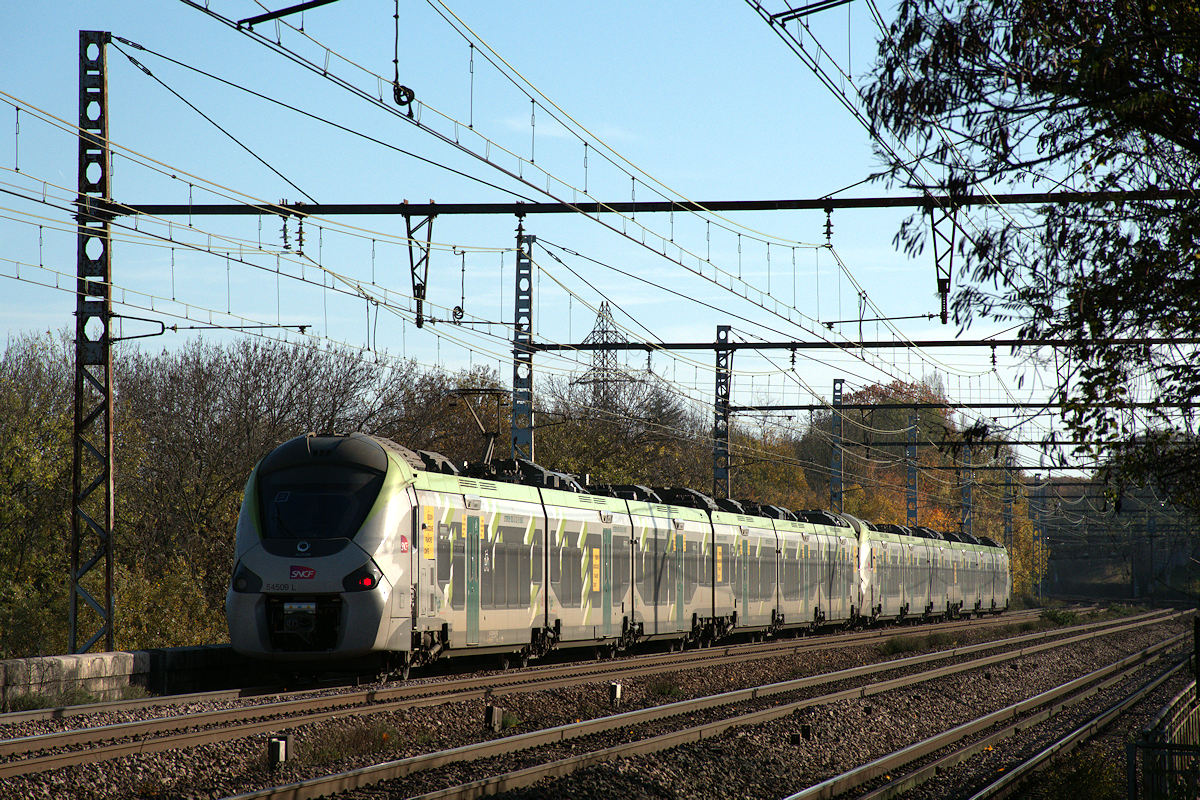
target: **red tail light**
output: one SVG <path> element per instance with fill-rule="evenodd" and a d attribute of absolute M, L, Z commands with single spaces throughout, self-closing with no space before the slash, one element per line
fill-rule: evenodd
<path fill-rule="evenodd" d="M 383 575 L 373 563 L 369 562 L 348 575 L 343 580 L 343 589 L 348 592 L 369 591 L 375 589 Z"/>

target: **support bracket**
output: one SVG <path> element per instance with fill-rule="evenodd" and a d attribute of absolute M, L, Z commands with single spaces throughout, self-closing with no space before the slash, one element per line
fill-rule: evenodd
<path fill-rule="evenodd" d="M 937 206 L 931 205 L 927 206 L 930 219 L 937 285 L 937 291 L 940 297 L 940 320 L 943 325 L 948 324 L 948 300 L 950 291 L 954 249 L 958 227 L 957 218 L 958 205 L 954 204 Z"/>
<path fill-rule="evenodd" d="M 416 304 L 416 327 L 422 328 L 425 320 L 423 308 L 426 292 L 431 249 L 432 227 L 436 214 L 432 213 L 423 217 L 414 224 L 412 215 L 405 213 L 405 218 L 413 296 Z M 423 232 L 424 240 L 420 240 Z M 431 199 L 430 206 L 434 205 Z"/>

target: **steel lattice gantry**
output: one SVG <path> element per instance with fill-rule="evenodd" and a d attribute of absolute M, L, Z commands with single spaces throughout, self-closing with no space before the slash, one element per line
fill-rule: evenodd
<path fill-rule="evenodd" d="M 69 621 L 69 653 L 86 652 L 102 639 L 106 650 L 114 650 L 113 539 L 114 517 L 113 448 L 113 386 L 111 344 L 111 214 L 100 207 L 111 198 L 107 102 L 106 47 L 111 35 L 106 32 L 80 31 L 79 129 L 77 223 L 77 304 L 76 309 Z M 90 608 L 99 622 L 99 628 L 80 645 L 81 616 Z"/>
<path fill-rule="evenodd" d="M 843 476 L 842 431 L 843 387 L 844 379 L 838 378 L 834 379 L 831 403 L 831 453 L 830 492 L 831 510 L 836 513 L 843 513 Z"/>
<path fill-rule="evenodd" d="M 532 335 L 533 291 L 531 250 L 536 237 L 524 233 L 523 225 L 519 224 L 517 230 L 517 244 L 514 307 L 513 372 L 513 393 L 511 427 L 512 457 L 534 461 L 534 437 L 532 364 L 533 360 Z"/>
<path fill-rule="evenodd" d="M 713 465 L 713 494 L 718 497 L 723 496 L 727 498 L 731 496 L 730 460 L 729 453 L 729 413 L 730 406 L 732 350 L 721 346 L 729 343 L 730 325 L 718 325 L 716 334 L 715 367 L 715 396 L 713 440 L 714 444 Z"/>

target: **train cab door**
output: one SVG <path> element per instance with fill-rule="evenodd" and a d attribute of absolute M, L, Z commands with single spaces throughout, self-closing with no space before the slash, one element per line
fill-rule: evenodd
<path fill-rule="evenodd" d="M 434 507 L 420 505 L 416 491 L 410 485 L 408 492 L 412 513 L 412 540 L 409 547 L 408 578 L 405 582 L 411 592 L 407 604 L 401 601 L 394 603 L 392 618 L 410 617 L 415 631 L 420 615 L 428 614 L 436 596 L 435 576 L 436 566 L 436 524 Z"/>
<path fill-rule="evenodd" d="M 465 586 L 466 624 L 466 645 L 479 645 L 481 560 L 482 529 L 480 516 L 481 502 L 479 498 L 467 497 L 465 517 L 465 555 L 466 567 Z"/>

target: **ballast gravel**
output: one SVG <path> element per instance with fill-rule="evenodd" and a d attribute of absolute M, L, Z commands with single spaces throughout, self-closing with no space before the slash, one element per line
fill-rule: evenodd
<path fill-rule="evenodd" d="M 857 700 L 810 708 L 775 722 L 736 729 L 709 740 L 642 757 L 620 759 L 502 796 L 506 797 L 637 798 L 747 797 L 780 798 L 898 748 L 1078 676 L 1191 627 L 1190 621 L 1159 624 L 1025 657 L 1017 661 Z M 0 787 L 0 798 L 218 798 L 484 740 L 610 714 L 607 681 L 578 687 L 500 696 L 493 701 L 506 709 L 505 730 L 499 734 L 483 732 L 484 700 L 472 700 L 394 712 L 362 713 L 323 723 L 308 724 L 290 731 L 295 759 L 272 772 L 266 764 L 267 734 L 222 743 L 124 758 L 11 779 Z M 624 679 L 623 711 L 791 679 L 999 637 L 995 629 L 955 633 L 935 646 L 884 656 L 878 643 L 753 660 L 732 665 Z M 620 729 L 547 748 L 433 770 L 371 789 L 370 797 L 408 797 L 535 763 L 643 737 L 682 725 L 668 720 L 632 729 Z M 95 716 L 0 727 L 3 739 L 98 723 Z M 165 712 L 146 710 L 119 715 L 114 721 L 149 718 Z M 728 716 L 746 711 L 742 707 L 707 712 L 697 720 Z M 920 640 L 921 629 L 902 629 L 896 635 Z M 836 687 L 822 686 L 795 697 L 827 693 Z M 1166 699 L 1155 705 L 1145 702 L 1147 720 Z"/>

